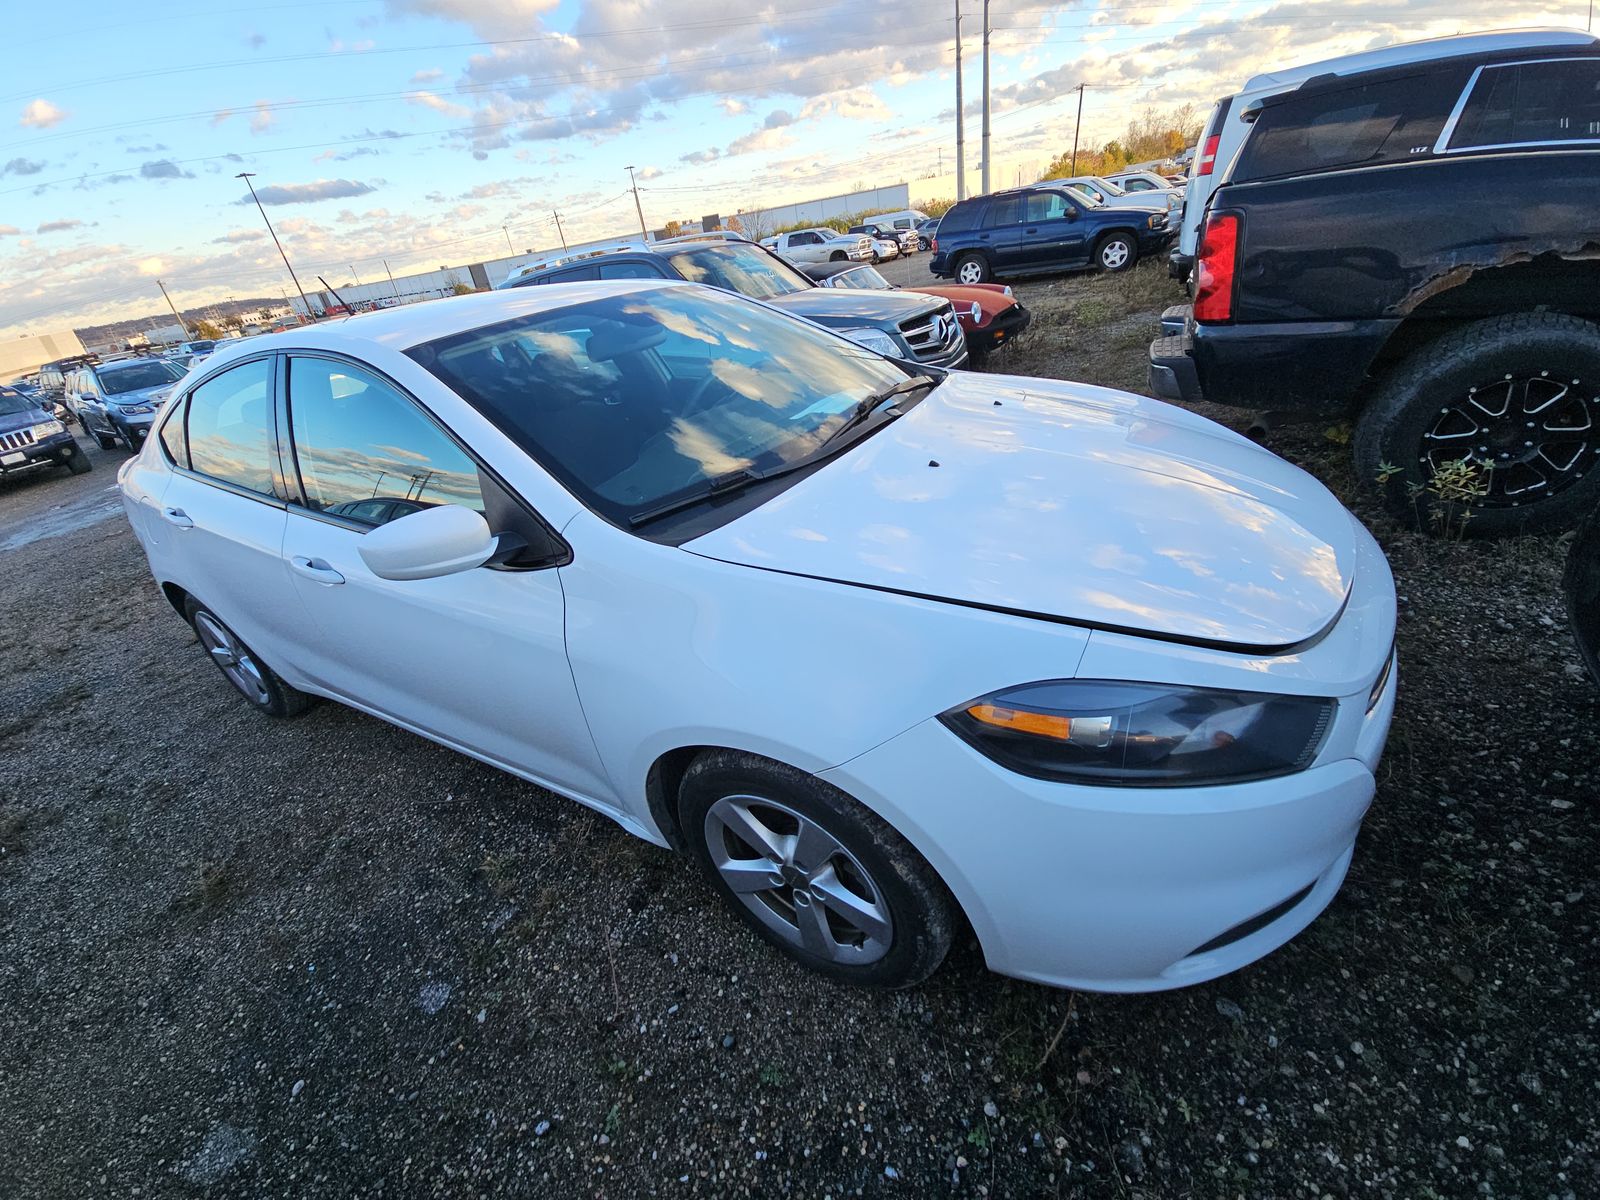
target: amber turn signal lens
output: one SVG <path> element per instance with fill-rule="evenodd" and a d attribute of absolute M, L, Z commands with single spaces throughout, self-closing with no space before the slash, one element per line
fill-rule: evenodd
<path fill-rule="evenodd" d="M 969 715 L 981 723 L 1018 732 L 1070 741 L 1072 733 L 1072 718 L 1009 708 L 987 703 L 972 705 L 966 710 Z"/>

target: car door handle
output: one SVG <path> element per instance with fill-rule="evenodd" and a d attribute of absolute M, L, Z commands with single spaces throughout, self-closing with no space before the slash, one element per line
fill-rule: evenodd
<path fill-rule="evenodd" d="M 173 507 L 164 507 L 161 511 L 164 519 L 170 524 L 181 529 L 188 529 L 193 528 L 194 522 L 182 509 Z"/>
<path fill-rule="evenodd" d="M 1024 232 L 1027 234 L 1035 234 L 1038 232 L 1037 228 L 1029 227 L 1031 228 L 1026 228 Z"/>
<path fill-rule="evenodd" d="M 329 586 L 343 584 L 346 578 L 322 560 L 299 556 L 291 558 L 291 564 L 296 572 L 319 583 Z"/>

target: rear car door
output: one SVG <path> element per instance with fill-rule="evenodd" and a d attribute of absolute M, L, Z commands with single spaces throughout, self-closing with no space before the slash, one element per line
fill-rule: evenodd
<path fill-rule="evenodd" d="M 1022 236 L 1016 263 L 1017 267 L 1044 267 L 1077 265 L 1087 260 L 1088 249 L 1079 207 L 1062 191 L 1035 191 L 1027 194 L 1023 200 Z"/>
<path fill-rule="evenodd" d="M 1021 198 L 1014 194 L 991 199 L 984 215 L 982 227 L 975 231 L 975 238 L 981 246 L 987 247 L 995 272 L 1001 274 L 1022 264 Z"/>
<path fill-rule="evenodd" d="M 277 454 L 277 435 L 272 395 L 276 365 L 273 357 L 265 356 L 237 364 L 206 379 L 175 403 L 181 406 L 161 428 L 162 449 L 175 468 L 159 499 L 159 523 L 150 522 L 171 552 L 163 556 L 174 582 L 201 600 L 266 659 L 293 667 L 305 656 L 299 644 L 304 630 L 282 560 L 286 492 Z"/>
<path fill-rule="evenodd" d="M 565 650 L 563 596 L 553 561 L 542 569 L 479 568 L 431 579 L 400 581 L 381 578 L 368 569 L 359 553 L 362 538 L 382 520 L 401 520 L 435 504 L 460 504 L 483 513 L 497 533 L 534 516 L 427 411 L 390 379 L 347 359 L 305 353 L 288 356 L 284 408 L 298 495 L 288 511 L 283 554 L 301 612 L 314 628 L 316 655 L 304 667 L 318 685 L 351 703 L 562 790 L 613 807 L 613 797 L 583 717 Z M 381 512 L 367 506 L 375 499 L 388 502 Z"/>

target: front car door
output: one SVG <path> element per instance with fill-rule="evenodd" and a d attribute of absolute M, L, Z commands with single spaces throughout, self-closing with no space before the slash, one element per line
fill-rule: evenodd
<path fill-rule="evenodd" d="M 1088 249 L 1078 206 L 1065 193 L 1051 190 L 1030 192 L 1024 201 L 1021 248 L 1018 265 L 1025 267 L 1047 267 L 1077 265 L 1087 260 Z"/>
<path fill-rule="evenodd" d="M 612 809 L 615 803 L 582 714 L 565 649 L 563 595 L 553 561 L 539 569 L 498 569 L 488 566 L 431 579 L 394 582 L 371 573 L 358 553 L 362 537 L 383 520 L 400 520 L 434 504 L 460 504 L 485 514 L 497 533 L 518 519 L 538 520 L 431 415 L 387 377 L 345 358 L 292 353 L 287 357 L 283 407 L 299 494 L 288 512 L 283 554 L 301 610 L 314 629 L 302 667 L 318 686 L 351 703 L 581 799 Z"/>

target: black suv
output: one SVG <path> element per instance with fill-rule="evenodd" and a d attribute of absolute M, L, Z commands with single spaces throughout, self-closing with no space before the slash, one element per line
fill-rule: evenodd
<path fill-rule="evenodd" d="M 0 474 L 37 467 L 56 465 L 66 466 L 73 474 L 82 474 L 92 470 L 92 464 L 63 422 L 45 408 L 43 399 L 31 396 L 11 387 L 0 385 Z"/>
<path fill-rule="evenodd" d="M 752 241 L 686 238 L 642 246 L 604 250 L 536 265 L 496 285 L 501 288 L 608 279 L 676 279 L 709 285 L 758 300 L 829 329 L 867 348 L 887 356 L 938 367 L 966 367 L 969 355 L 959 322 L 948 300 L 914 293 L 835 290 L 818 286 L 780 257 Z"/>
<path fill-rule="evenodd" d="M 1570 525 L 1600 499 L 1600 169 L 1600 39 L 1552 32 L 1546 39 L 1351 74 L 1319 76 L 1243 110 L 1252 127 L 1207 212 L 1195 273 L 1195 300 L 1179 332 L 1158 339 L 1150 348 L 1150 383 L 1157 395 L 1269 409 L 1356 415 L 1354 453 L 1362 480 L 1381 484 L 1392 511 L 1422 526 L 1485 534 Z"/>
<path fill-rule="evenodd" d="M 959 202 L 941 217 L 932 244 L 931 273 L 968 285 L 1003 278 L 1092 266 L 1111 272 L 1130 269 L 1140 256 L 1157 252 L 1171 240 L 1166 206 L 1112 207 L 1074 188 L 1043 183 L 1032 187 L 996 193 Z"/>

